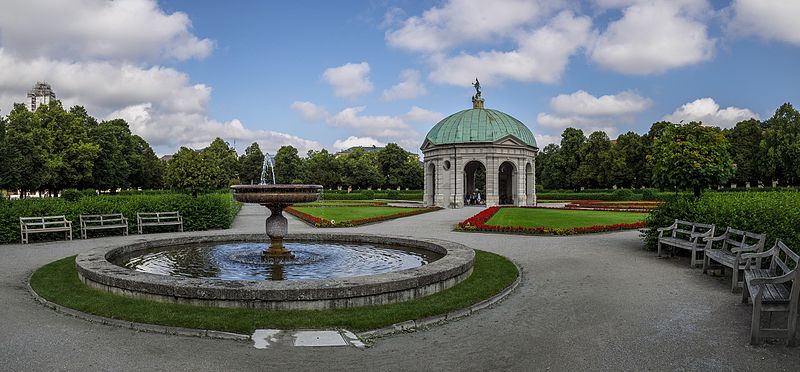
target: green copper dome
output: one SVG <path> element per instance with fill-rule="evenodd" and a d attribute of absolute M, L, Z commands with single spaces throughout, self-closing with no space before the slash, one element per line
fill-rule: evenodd
<path fill-rule="evenodd" d="M 537 147 L 536 141 L 532 132 L 523 123 L 509 115 L 500 111 L 481 108 L 474 108 L 458 112 L 447 117 L 435 125 L 427 134 L 426 139 L 435 145 L 469 143 L 491 143 L 510 135 L 530 146 Z"/>

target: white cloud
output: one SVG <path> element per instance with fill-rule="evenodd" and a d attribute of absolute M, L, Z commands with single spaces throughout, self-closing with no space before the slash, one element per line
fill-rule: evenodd
<path fill-rule="evenodd" d="M 445 117 L 442 113 L 436 112 L 421 108 L 417 106 L 412 106 L 408 113 L 404 115 L 405 119 L 412 122 L 426 123 L 433 124 L 437 123 Z"/>
<path fill-rule="evenodd" d="M 449 0 L 441 6 L 428 9 L 419 16 L 413 16 L 404 21 L 399 29 L 386 31 L 385 37 L 388 44 L 394 47 L 415 51 L 434 52 L 449 48 L 464 42 L 487 41 L 494 37 L 505 36 L 516 32 L 518 28 L 547 14 L 546 10 L 553 2 L 522 0 L 494 0 L 490 3 L 468 0 Z M 393 21 L 397 18 L 396 10 L 391 16 Z"/>
<path fill-rule="evenodd" d="M 366 62 L 356 64 L 352 63 L 326 69 L 323 74 L 323 78 L 334 90 L 334 94 L 338 97 L 353 99 L 361 95 L 372 91 L 373 85 L 369 79 L 370 65 Z"/>
<path fill-rule="evenodd" d="M 41 58 L 29 60 L 16 57 L 5 48 L 0 48 L 0 92 L 14 101 L 22 101 L 25 93 L 37 80 L 46 80 L 52 85 L 58 97 L 67 106 L 74 104 L 81 104 L 92 110 L 104 113 L 118 108 L 145 102 L 153 102 L 170 111 L 195 113 L 204 111 L 211 94 L 211 88 L 202 84 L 191 84 L 188 75 L 171 68 L 157 66 L 146 68 L 126 63 L 106 62 L 71 62 Z M 11 102 L 1 100 L 2 107 L 9 107 Z"/>
<path fill-rule="evenodd" d="M 127 121 L 132 131 L 146 139 L 159 153 L 170 153 L 180 146 L 185 146 L 198 149 L 207 146 L 214 138 L 219 137 L 232 144 L 236 142 L 240 150 L 253 142 L 258 142 L 262 150 L 273 153 L 283 145 L 291 145 L 297 148 L 300 154 L 304 154 L 309 150 L 323 148 L 319 142 L 309 140 L 279 132 L 247 129 L 238 119 L 222 122 L 218 122 L 201 113 L 167 112 L 161 111 L 149 103 L 126 107 L 108 114 L 107 119 L 123 118 Z"/>
<path fill-rule="evenodd" d="M 386 144 L 375 139 L 368 137 L 361 137 L 351 136 L 343 140 L 336 140 L 333 145 L 334 149 L 339 151 L 347 149 L 356 146 L 361 146 L 366 147 L 373 146 L 382 147 L 386 145 Z"/>
<path fill-rule="evenodd" d="M 420 80 L 420 72 L 417 70 L 409 69 L 407 70 L 403 70 L 400 75 L 400 82 L 383 92 L 383 99 L 389 101 L 407 99 L 411 99 L 426 95 L 428 93 L 426 88 Z"/>
<path fill-rule="evenodd" d="M 550 144 L 560 144 L 561 137 L 557 135 L 551 135 L 535 134 L 534 136 L 536 140 L 537 146 L 539 147 L 540 151 Z"/>
<path fill-rule="evenodd" d="M 759 115 L 748 109 L 735 107 L 731 106 L 723 109 L 711 98 L 701 98 L 685 104 L 675 110 L 672 114 L 664 116 L 662 120 L 678 123 L 682 121 L 686 123 L 693 121 L 699 121 L 706 125 L 727 128 L 733 127 L 738 122 L 752 118 L 758 119 Z"/>
<path fill-rule="evenodd" d="M 94 116 L 107 119 L 122 118 L 129 122 L 132 132 L 142 136 L 160 153 L 173 153 L 179 146 L 202 147 L 217 137 L 245 146 L 254 141 L 260 142 L 265 149 L 275 149 L 282 144 L 291 144 L 302 150 L 322 147 L 319 143 L 283 133 L 248 129 L 237 119 L 221 122 L 208 117 L 207 110 L 212 90 L 208 85 L 192 83 L 188 75 L 174 68 L 155 65 L 158 60 L 203 58 L 212 51 L 212 41 L 194 36 L 191 32 L 191 23 L 185 13 L 165 14 L 153 0 L 78 0 L 67 2 L 33 0 L 6 4 L 0 14 L 0 110 L 9 110 L 13 102 L 25 102 L 25 94 L 36 81 L 44 80 L 51 84 L 58 98 L 65 106 L 82 105 Z"/>
<path fill-rule="evenodd" d="M 622 18 L 609 24 L 606 30 L 597 37 L 588 54 L 599 65 L 619 73 L 643 75 L 663 72 L 671 69 L 703 62 L 712 58 L 715 42 L 707 33 L 706 26 L 701 19 L 712 11 L 706 0 L 689 0 L 677 1 L 655 0 L 653 1 L 637 1 L 625 9 Z"/>
<path fill-rule="evenodd" d="M 598 97 L 592 95 L 582 90 L 576 92 L 568 95 L 564 94 L 552 98 L 550 102 L 550 107 L 559 114 L 568 115 L 603 116 L 623 115 L 637 113 L 646 109 L 652 104 L 652 100 L 641 96 L 633 92 L 628 91 L 624 91 L 614 95 L 605 95 Z"/>
<path fill-rule="evenodd" d="M 733 34 L 756 35 L 768 40 L 777 40 L 786 42 L 796 45 L 800 45 L 800 28 L 797 24 L 800 17 L 800 2 L 783 0 L 735 0 L 732 6 L 734 16 L 727 30 Z"/>
<path fill-rule="evenodd" d="M 482 51 L 476 54 L 463 53 L 450 57 L 440 54 L 431 57 L 432 69 L 428 79 L 438 82 L 464 86 L 470 85 L 477 75 L 484 82 L 492 84 L 508 79 L 520 81 L 553 83 L 559 80 L 571 56 L 586 43 L 590 35 L 591 21 L 588 17 L 575 15 L 568 11 L 563 11 L 555 17 L 546 25 L 531 32 L 523 32 L 516 36 L 517 49 L 509 51 Z"/>
<path fill-rule="evenodd" d="M 360 115 L 365 109 L 364 105 L 357 107 L 349 107 L 344 109 L 333 116 L 328 120 L 328 124 L 334 127 L 347 128 L 352 128 L 357 130 L 359 135 L 380 138 L 402 138 L 414 130 L 400 117 L 383 115 Z"/>
<path fill-rule="evenodd" d="M 329 112 L 322 107 L 308 101 L 296 101 L 291 104 L 291 108 L 299 112 L 304 120 L 310 122 L 318 122 L 326 119 L 330 117 Z"/>
<path fill-rule="evenodd" d="M 124 0 L 118 1 L 96 0 L 53 1 L 47 0 L 5 1 L 0 16 L 0 45 L 24 57 L 50 56 L 56 58 L 68 58 L 82 60 L 97 58 L 107 60 L 145 60 L 152 61 L 165 58 L 184 60 L 192 58 L 203 58 L 210 54 L 214 43 L 208 39 L 195 37 L 191 32 L 191 22 L 186 14 L 181 12 L 166 14 L 158 6 L 155 0 Z"/>

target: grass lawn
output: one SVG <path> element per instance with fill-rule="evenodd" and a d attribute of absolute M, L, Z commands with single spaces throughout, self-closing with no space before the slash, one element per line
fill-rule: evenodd
<path fill-rule="evenodd" d="M 495 295 L 511 284 L 519 276 L 516 267 L 504 257 L 484 251 L 476 251 L 474 270 L 471 276 L 463 282 L 445 291 L 418 299 L 397 304 L 349 309 L 290 311 L 216 308 L 178 304 L 163 303 L 120 296 L 91 288 L 80 282 L 75 267 L 75 256 L 55 261 L 40 268 L 31 276 L 31 285 L 38 294 L 48 300 L 66 307 L 101 316 L 135 322 L 200 329 L 216 330 L 249 334 L 259 328 L 300 329 L 344 328 L 354 331 L 360 331 L 378 328 L 399 322 L 432 316 L 467 307 Z"/>
<path fill-rule="evenodd" d="M 557 228 L 564 228 L 587 227 L 599 225 L 608 225 L 641 222 L 647 217 L 647 213 L 573 210 L 530 208 L 502 208 L 485 223 L 488 225 Z"/>
<path fill-rule="evenodd" d="M 335 206 L 311 207 L 295 206 L 293 208 L 301 212 L 309 214 L 316 217 L 341 222 L 376 217 L 393 215 L 404 212 L 419 210 L 424 210 L 424 208 L 409 208 L 381 206 Z"/>

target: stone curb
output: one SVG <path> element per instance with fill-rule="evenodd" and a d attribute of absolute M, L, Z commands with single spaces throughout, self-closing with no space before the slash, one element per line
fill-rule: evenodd
<path fill-rule="evenodd" d="M 250 341 L 252 336 L 241 334 L 211 330 L 205 330 L 140 323 L 109 318 L 86 313 L 65 307 L 47 300 L 36 293 L 31 286 L 29 277 L 26 283 L 29 292 L 35 300 L 44 306 L 60 313 L 90 322 L 143 332 L 193 337 L 206 337 L 214 339 L 219 339 L 239 341 Z M 524 273 L 519 266 L 512 261 L 519 274 L 515 281 L 496 295 L 463 309 L 456 310 L 440 315 L 397 323 L 384 327 L 355 334 L 360 339 L 372 339 L 382 337 L 401 332 L 413 332 L 469 316 L 476 312 L 491 306 L 501 301 L 517 288 L 521 282 Z"/>
<path fill-rule="evenodd" d="M 118 327 L 143 332 L 173 335 L 193 337 L 206 337 L 215 339 L 219 339 L 239 341 L 250 341 L 250 335 L 246 335 L 220 331 L 196 329 L 149 324 L 140 323 L 121 320 L 104 317 L 86 313 L 65 307 L 61 305 L 48 301 L 36 293 L 31 286 L 30 277 L 26 283 L 29 292 L 35 300 L 44 306 L 63 314 L 94 323 Z"/>
<path fill-rule="evenodd" d="M 382 337 L 401 332 L 413 332 L 469 316 L 476 312 L 484 309 L 502 301 L 518 287 L 523 277 L 523 273 L 520 267 L 512 261 L 519 274 L 517 278 L 514 282 L 497 294 L 487 299 L 472 305 L 466 308 L 452 311 L 444 314 L 413 320 L 406 321 L 397 323 L 384 327 L 359 333 L 356 335 L 362 339 L 370 339 Z"/>

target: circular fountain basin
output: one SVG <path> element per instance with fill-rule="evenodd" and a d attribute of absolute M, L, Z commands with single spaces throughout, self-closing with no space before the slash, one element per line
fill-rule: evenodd
<path fill-rule="evenodd" d="M 92 287 L 127 296 L 167 302 L 209 306 L 275 309 L 319 309 L 344 308 L 395 303 L 430 295 L 451 287 L 464 280 L 471 274 L 474 261 L 474 250 L 459 244 L 433 239 L 416 239 L 358 234 L 290 234 L 284 239 L 289 244 L 354 246 L 368 251 L 370 246 L 416 252 L 422 257 L 429 257 L 430 262 L 410 269 L 400 265 L 388 272 L 378 273 L 348 273 L 344 276 L 333 275 L 325 279 L 293 278 L 289 280 L 258 280 L 210 277 L 171 276 L 138 271 L 113 264 L 126 257 L 138 257 L 158 251 L 166 251 L 191 245 L 222 246 L 229 244 L 263 246 L 265 238 L 261 233 L 172 238 L 112 247 L 102 247 L 80 254 L 76 259 L 77 270 L 81 281 Z M 228 258 L 246 260 L 251 259 L 231 251 Z M 285 274 L 289 274 L 290 269 L 284 268 Z M 352 260 L 340 263 L 346 266 Z M 348 272 L 348 267 L 343 267 L 342 271 Z M 257 255 L 260 251 L 254 248 Z"/>
<path fill-rule="evenodd" d="M 266 184 L 262 185 L 234 185 L 230 187 L 234 194 L 234 199 L 240 202 L 246 203 L 267 204 L 277 204 L 275 205 L 313 202 L 318 200 L 323 188 L 321 185 L 304 185 L 282 184 Z"/>

